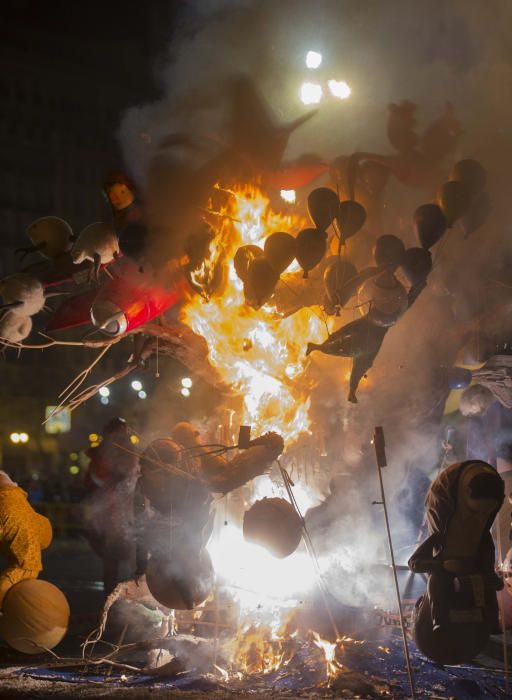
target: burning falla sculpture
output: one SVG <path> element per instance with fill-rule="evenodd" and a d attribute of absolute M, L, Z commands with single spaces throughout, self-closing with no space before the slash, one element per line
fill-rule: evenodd
<path fill-rule="evenodd" d="M 251 80 L 244 76 L 234 79 L 229 95 L 231 119 L 226 138 L 220 142 L 204 135 L 171 134 L 161 142 L 149 167 L 147 201 L 143 203 L 132 180 L 124 173 L 109 173 L 102 187 L 112 209 L 112 222 L 86 227 L 76 240 L 66 223 L 52 216 L 34 223 L 28 233 L 36 249 L 47 257 L 25 269 L 46 287 L 67 282 L 97 281 L 101 269 L 113 277 L 68 297 L 51 318 L 47 329 L 52 332 L 92 323 L 93 331 L 105 334 L 108 340 L 91 342 L 95 348 L 130 335 L 158 336 L 160 352 L 176 355 L 189 366 L 198 364 L 181 335 L 192 334 L 180 324 L 170 327 L 150 325 L 171 308 L 184 309 L 197 291 L 207 300 L 214 294 L 222 295 L 226 282 L 226 241 L 222 210 L 214 226 L 205 226 L 205 210 L 218 182 L 227 188 L 259 178 L 275 187 L 289 186 L 295 174 L 303 185 L 319 175 L 318 163 L 305 171 L 303 159 L 283 166 L 282 160 L 291 133 L 315 114 L 311 112 L 286 125 L 276 124 Z M 328 228 L 334 221 L 339 239 L 338 262 L 349 262 L 341 255 L 345 242 L 365 225 L 366 209 L 353 198 L 340 201 L 334 190 L 319 187 L 307 198 L 314 227 L 301 229 L 297 234 L 281 229 L 267 230 L 263 247 L 254 246 L 251 231 L 243 249 L 252 249 L 244 264 L 243 280 L 246 305 L 257 311 L 279 294 L 278 286 L 282 275 L 296 259 L 306 277 L 324 261 L 328 240 Z M 403 288 L 393 276 L 396 263 L 376 254 L 377 269 L 357 271 L 354 278 L 346 281 L 337 264 L 325 287 L 333 302 L 325 310 L 337 312 L 360 288 L 371 308 L 358 325 L 371 341 L 355 348 L 352 328 L 336 332 L 351 337 L 350 349 L 336 345 L 336 353 L 355 357 L 349 399 L 355 402 L 357 385 L 374 360 L 387 330 L 416 298 L 424 286 L 432 263 L 428 250 L 445 231 L 430 231 L 433 222 L 423 216 L 419 222 L 421 248 L 405 251 L 401 267 L 412 283 L 406 302 Z M 414 155 L 417 139 L 413 139 L 409 104 L 391 110 L 390 139 L 403 158 L 420 163 Z M 432 149 L 431 162 L 438 162 L 447 152 L 458 134 L 452 113 L 447 114 L 423 138 L 422 152 Z M 458 190 L 466 188 L 467 172 L 460 168 L 448 190 L 442 190 L 437 213 L 451 223 L 468 209 L 469 203 Z M 32 326 L 29 318 L 20 325 L 11 315 L 2 322 L 9 343 L 17 348 Z M 204 157 L 200 166 L 172 157 L 176 147 Z M 310 348 L 332 352 L 334 338 L 329 338 L 325 347 L 312 336 Z M 158 218 L 159 205 L 166 209 L 165 226 Z M 155 351 L 155 344 L 146 345 L 145 359 Z M 135 350 L 133 354 L 139 364 L 143 357 Z"/>
<path fill-rule="evenodd" d="M 428 573 L 428 590 L 417 601 L 413 619 L 413 634 L 419 649 L 434 662 L 441 664 L 457 664 L 471 661 L 484 647 L 491 633 L 499 632 L 497 592 L 504 584 L 495 572 L 495 551 L 490 529 L 504 499 L 504 482 L 494 468 L 484 462 L 470 461 L 452 465 L 442 472 L 432 484 L 426 498 L 427 518 L 430 533 L 428 539 L 419 546 L 409 561 L 411 571 Z"/>
<path fill-rule="evenodd" d="M 160 604 L 170 609 L 191 609 L 204 602 L 212 591 L 214 579 L 213 568 L 206 547 L 213 528 L 213 494 L 225 494 L 265 472 L 284 449 L 283 439 L 275 433 L 269 433 L 249 442 L 246 449 L 240 452 L 229 462 L 202 444 L 197 430 L 189 423 L 178 423 L 171 432 L 172 438 L 154 441 L 141 457 L 141 474 L 135 500 L 138 525 L 137 572 L 139 576 L 145 574 L 149 591 Z"/>

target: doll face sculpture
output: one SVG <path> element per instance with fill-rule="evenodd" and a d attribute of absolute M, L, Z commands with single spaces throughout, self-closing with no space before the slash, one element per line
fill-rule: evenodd
<path fill-rule="evenodd" d="M 107 187 L 106 194 L 113 208 L 117 211 L 123 210 L 129 207 L 133 202 L 135 197 L 133 192 L 126 184 L 120 183 L 115 183 Z"/>

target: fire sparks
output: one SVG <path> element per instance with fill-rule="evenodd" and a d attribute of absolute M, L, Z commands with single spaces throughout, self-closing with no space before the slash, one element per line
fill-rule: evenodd
<path fill-rule="evenodd" d="M 250 244 L 262 247 L 267 236 L 276 231 L 297 232 L 303 223 L 298 217 L 273 212 L 266 197 L 254 187 L 245 187 L 239 191 L 232 192 L 226 218 L 211 245 L 211 256 L 201 269 L 201 275 L 209 279 L 210 270 L 222 260 L 226 261 L 227 271 L 223 292 L 205 300 L 196 295 L 184 308 L 183 321 L 206 339 L 209 347 L 209 360 L 224 380 L 241 399 L 240 421 L 252 425 L 256 433 L 272 430 L 279 432 L 288 444 L 308 429 L 309 387 L 304 377 L 305 366 L 304 347 L 305 339 L 321 342 L 325 336 L 325 329 L 321 320 L 311 309 L 304 309 L 285 319 L 281 319 L 270 302 L 256 312 L 245 305 L 242 282 L 236 274 L 233 264 L 234 255 L 239 246 Z"/>

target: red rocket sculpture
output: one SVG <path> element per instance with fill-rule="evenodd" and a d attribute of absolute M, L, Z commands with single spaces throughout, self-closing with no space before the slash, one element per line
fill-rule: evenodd
<path fill-rule="evenodd" d="M 59 307 L 49 323 L 47 330 L 52 331 L 61 330 L 91 323 L 107 335 L 116 336 L 132 331 L 155 318 L 182 300 L 188 287 L 187 279 L 177 266 L 168 271 L 163 280 L 161 274 L 158 279 L 151 274 L 140 272 L 136 265 L 123 260 L 116 272 L 116 277 L 109 280 L 98 289 L 93 289 L 68 299 Z"/>

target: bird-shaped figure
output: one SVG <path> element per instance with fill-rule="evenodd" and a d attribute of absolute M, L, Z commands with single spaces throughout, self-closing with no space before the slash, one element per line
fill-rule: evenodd
<path fill-rule="evenodd" d="M 4 341 L 11 343 L 19 343 L 29 336 L 32 329 L 32 320 L 30 316 L 26 316 L 20 315 L 13 311 L 6 311 L 0 318 L 0 344 Z"/>
<path fill-rule="evenodd" d="M 110 263 L 119 256 L 119 243 L 117 235 L 112 227 L 102 222 L 97 222 L 91 224 L 81 231 L 72 249 L 71 254 L 74 263 L 78 265 L 86 260 L 91 261 L 90 278 L 99 281 L 99 273 L 101 265 L 106 265 Z"/>
<path fill-rule="evenodd" d="M 350 197 L 353 198 L 359 164 L 369 161 L 382 166 L 404 184 L 413 187 L 423 187 L 429 184 L 442 160 L 453 150 L 462 133 L 460 125 L 455 117 L 452 105 L 447 103 L 443 114 L 428 127 L 421 137 L 417 136 L 414 130 L 416 105 L 408 101 L 397 104 L 390 104 L 387 133 L 392 146 L 398 151 L 398 155 L 385 155 L 363 152 L 356 152 L 350 157 L 348 165 L 348 188 Z"/>
<path fill-rule="evenodd" d="M 35 314 L 42 310 L 45 305 L 45 295 L 42 283 L 35 277 L 26 273 L 17 273 L 0 280 L 0 296 L 3 298 L 4 302 L 0 309 L 8 309 L 15 312 L 20 316 L 30 316 Z"/>
<path fill-rule="evenodd" d="M 72 230 L 68 223 L 59 217 L 51 216 L 47 216 L 38 219 L 31 223 L 26 232 L 33 245 L 25 248 L 19 248 L 16 252 L 22 252 L 22 259 L 27 255 L 33 252 L 39 252 L 48 258 L 54 259 L 69 251 L 72 245 L 74 239 Z"/>

